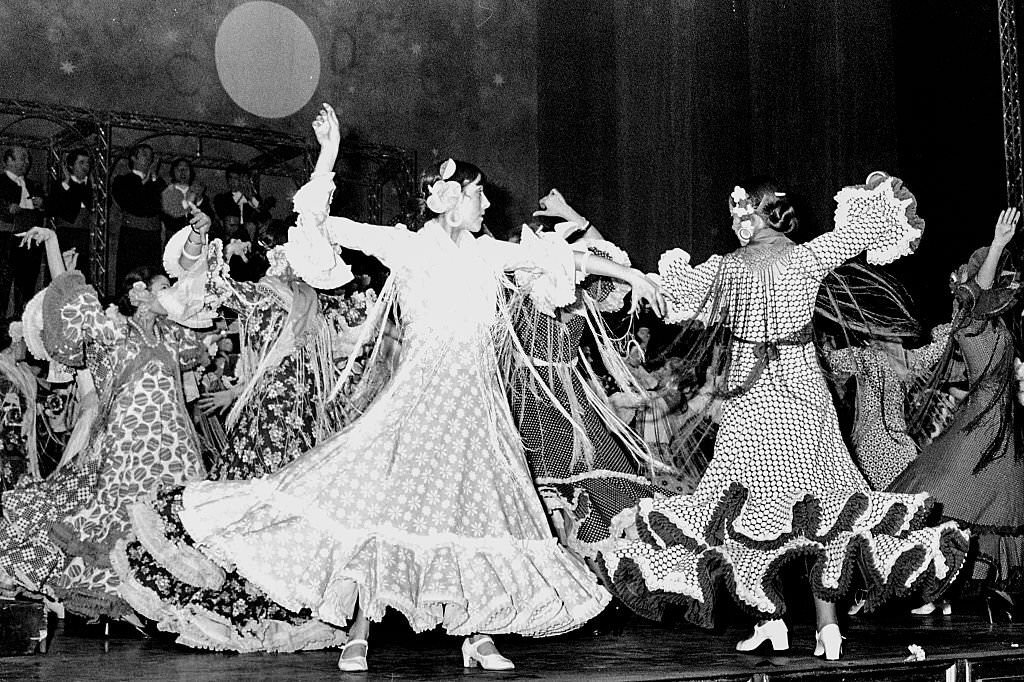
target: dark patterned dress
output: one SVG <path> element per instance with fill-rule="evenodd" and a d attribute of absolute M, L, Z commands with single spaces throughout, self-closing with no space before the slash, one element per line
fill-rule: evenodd
<path fill-rule="evenodd" d="M 900 373 L 886 351 L 870 347 L 849 347 L 832 351 L 827 355 L 832 371 L 840 375 L 855 375 L 857 380 L 856 419 L 851 437 L 852 455 L 873 490 L 885 490 L 918 454 L 918 446 L 907 430 L 906 416 L 907 384 L 930 369 L 941 357 L 949 341 L 949 324 L 935 330 L 933 341 L 919 349 L 904 352 L 904 372 Z"/>
<path fill-rule="evenodd" d="M 118 579 L 110 567 L 109 552 L 129 531 L 128 506 L 162 487 L 203 477 L 204 471 L 191 421 L 184 405 L 180 382 L 181 368 L 193 365 L 201 353 L 198 340 L 183 328 L 158 318 L 151 336 L 130 319 L 103 311 L 94 291 L 76 271 L 55 278 L 45 295 L 43 338 L 51 357 L 71 367 L 88 367 L 94 376 L 100 401 L 100 412 L 84 468 L 65 467 L 44 481 L 34 481 L 4 494 L 4 520 L 0 525 L 0 570 L 28 589 L 44 591 L 63 603 L 67 611 L 91 617 L 105 615 L 116 618 L 132 611 L 117 595 Z"/>
<path fill-rule="evenodd" d="M 642 472 L 638 460 L 629 454 L 592 405 L 593 391 L 588 395 L 579 366 L 580 341 L 588 326 L 582 306 L 574 306 L 579 312 L 556 311 L 560 319 L 539 312 L 530 298 L 524 297 L 513 318 L 516 333 L 534 366 L 514 368 L 509 385 L 512 413 L 522 438 L 531 473 L 550 514 L 563 509 L 570 519 L 566 532 L 569 547 L 581 555 L 591 557 L 613 545 L 609 535 L 613 518 L 625 509 L 635 506 L 640 498 L 654 496 L 654 488 Z M 581 296 L 591 296 L 599 302 L 612 292 L 611 282 L 592 276 L 579 290 Z M 565 414 L 571 415 L 587 432 L 584 440 L 575 432 Z M 559 408 L 553 404 L 549 395 L 537 385 L 542 380 L 558 402 Z"/>
<path fill-rule="evenodd" d="M 182 488 L 177 487 L 161 491 L 152 505 L 137 504 L 132 515 L 137 540 L 126 543 L 114 556 L 114 563 L 123 580 L 121 595 L 144 616 L 156 621 L 161 629 L 178 633 L 178 642 L 189 647 L 241 651 L 289 651 L 337 646 L 345 641 L 345 632 L 310 618 L 308 611 L 297 613 L 284 609 L 235 572 L 227 572 L 223 585 L 210 590 L 188 570 L 194 543 L 179 521 Z M 209 480 L 242 480 L 262 477 L 283 467 L 348 422 L 348 414 L 322 404 L 316 385 L 321 372 L 314 342 L 299 346 L 263 374 L 227 434 L 227 450 L 220 454 L 209 475 Z M 245 349 L 270 349 L 289 322 L 290 303 L 278 289 L 267 284 L 221 280 L 221 289 L 230 293 L 222 302 L 237 313 Z M 319 312 L 315 324 L 321 330 L 354 328 L 366 319 L 367 304 L 374 301 L 371 293 L 348 296 L 318 295 Z"/>
<path fill-rule="evenodd" d="M 716 596 L 727 592 L 745 612 L 759 619 L 781 618 L 786 610 L 778 580 L 781 567 L 798 557 L 809 558 L 811 590 L 824 601 L 836 601 L 847 592 L 858 573 L 868 585 L 868 610 L 894 596 L 920 590 L 927 596 L 940 594 L 957 575 L 966 551 L 966 536 L 951 523 L 936 528 L 923 525 L 931 504 L 928 494 L 898 495 L 871 491 L 853 462 L 840 434 L 836 412 L 821 371 L 809 328 L 822 278 L 843 262 L 866 250 L 872 263 L 905 254 L 915 232 L 904 215 L 914 200 L 892 178 L 876 187 L 847 188 L 840 193 L 835 230 L 799 246 L 783 238 L 748 246 L 692 268 L 687 253 L 677 249 L 663 255 L 658 266 L 672 321 L 695 318 L 727 323 L 730 329 L 726 392 L 713 458 L 693 494 L 641 501 L 636 516 L 637 540 L 602 556 L 604 570 L 618 597 L 641 615 L 659 619 L 671 603 L 683 607 L 683 616 L 699 626 L 712 626 Z"/>
<path fill-rule="evenodd" d="M 969 388 L 968 396 L 955 412 L 952 421 L 943 433 L 926 447 L 889 487 L 892 491 L 913 493 L 927 489 L 940 504 L 943 517 L 955 520 L 972 531 L 972 549 L 969 579 L 986 580 L 998 588 L 1017 593 L 1024 592 L 1024 459 L 1014 432 L 1014 407 L 1017 384 L 1014 375 L 1014 351 L 1011 334 L 1000 318 L 985 321 L 975 320 L 952 335 L 966 363 Z"/>
<path fill-rule="evenodd" d="M 30 434 L 34 433 L 35 405 L 36 395 L 25 395 L 34 389 L 36 380 L 21 363 L 17 363 L 0 358 L 0 494 L 15 487 L 22 477 L 33 472 L 32 459 L 29 452 L 30 442 Z M 0 497 L 0 511 L 2 511 L 2 497 Z"/>

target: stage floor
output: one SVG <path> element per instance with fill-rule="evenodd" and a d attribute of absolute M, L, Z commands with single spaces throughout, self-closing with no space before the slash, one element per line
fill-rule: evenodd
<path fill-rule="evenodd" d="M 415 636 L 394 623 L 377 628 L 370 654 L 370 674 L 344 674 L 336 670 L 337 650 L 276 655 L 239 655 L 194 651 L 176 646 L 163 635 L 147 639 L 129 637 L 121 628 L 104 640 L 99 626 L 58 625 L 52 634 L 47 655 L 0 658 L 0 680 L 286 680 L 293 682 L 318 679 L 421 680 L 481 679 L 610 680 L 752 680 L 758 682 L 781 680 L 1000 680 L 1024 678 L 1024 624 L 990 625 L 984 618 L 969 616 L 915 618 L 869 617 L 852 619 L 847 628 L 847 645 L 842 661 L 831 663 L 812 658 L 813 629 L 809 622 L 791 627 L 791 651 L 785 656 L 742 655 L 733 651 L 735 642 L 747 632 L 747 625 L 723 628 L 711 633 L 683 625 L 659 626 L 622 614 L 620 633 L 596 634 L 590 630 L 550 639 L 499 638 L 501 650 L 518 664 L 513 674 L 463 670 L 458 650 L 459 640 L 434 634 Z M 927 656 L 924 662 L 905 663 L 909 644 L 921 645 Z M 957 666 L 952 677 L 945 675 L 950 666 Z"/>

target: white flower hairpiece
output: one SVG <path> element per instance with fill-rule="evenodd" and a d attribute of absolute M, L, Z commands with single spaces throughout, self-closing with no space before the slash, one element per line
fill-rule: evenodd
<path fill-rule="evenodd" d="M 430 210 L 439 215 L 446 213 L 456 206 L 462 194 L 462 188 L 460 183 L 449 179 L 454 175 L 456 164 L 453 159 L 449 158 L 439 168 L 441 178 L 433 183 L 429 189 L 429 195 L 426 201 L 426 205 Z"/>
<path fill-rule="evenodd" d="M 740 186 L 735 186 L 733 191 L 730 196 L 732 200 L 732 204 L 730 212 L 742 220 L 752 215 L 755 211 L 749 196 L 744 188 Z"/>
<path fill-rule="evenodd" d="M 266 252 L 266 256 L 269 263 L 269 267 L 266 274 L 271 276 L 280 277 L 284 276 L 290 268 L 290 264 L 287 255 L 286 250 L 283 245 L 278 245 Z"/>
<path fill-rule="evenodd" d="M 141 281 L 137 281 L 132 284 L 132 290 L 137 292 L 146 291 L 148 288 L 145 282 Z"/>
<path fill-rule="evenodd" d="M 12 341 L 16 342 L 24 338 L 24 329 L 23 324 L 19 321 L 15 321 L 10 323 L 8 330 L 8 334 Z"/>

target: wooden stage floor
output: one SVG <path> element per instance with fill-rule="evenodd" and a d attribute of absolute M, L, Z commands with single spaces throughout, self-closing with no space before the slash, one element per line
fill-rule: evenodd
<path fill-rule="evenodd" d="M 286 680 L 290 682 L 326 679 L 381 680 L 594 680 L 716 680 L 766 682 L 779 680 L 966 681 L 1024 679 L 1024 624 L 990 625 L 984 617 L 968 616 L 914 618 L 891 615 L 855 618 L 847 626 L 847 647 L 842 661 L 831 663 L 812 658 L 813 626 L 806 620 L 791 629 L 791 651 L 785 656 L 740 655 L 732 650 L 736 640 L 747 632 L 745 624 L 708 632 L 683 625 L 660 626 L 620 613 L 616 619 L 606 619 L 605 626 L 622 631 L 599 634 L 587 630 L 556 638 L 533 640 L 514 637 L 499 638 L 502 651 L 517 663 L 517 671 L 508 674 L 463 670 L 458 652 L 459 640 L 436 634 L 414 636 L 399 624 L 386 622 L 373 634 L 369 674 L 340 673 L 336 668 L 337 650 L 277 655 L 240 655 L 193 651 L 176 646 L 165 635 L 146 639 L 117 628 L 106 640 L 97 626 L 58 625 L 51 635 L 48 654 L 0 658 L 0 680 Z M 905 662 L 910 644 L 919 644 L 927 654 L 925 662 Z"/>

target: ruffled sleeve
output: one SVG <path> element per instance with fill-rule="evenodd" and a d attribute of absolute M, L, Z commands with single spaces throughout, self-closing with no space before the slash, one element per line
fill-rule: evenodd
<path fill-rule="evenodd" d="M 660 256 L 658 267 L 659 273 L 654 277 L 660 285 L 668 304 L 668 311 L 665 320 L 670 323 L 678 323 L 686 320 L 701 319 L 709 313 L 708 306 L 711 292 L 722 266 L 722 256 L 712 255 L 708 260 L 696 267 L 690 267 L 690 255 L 682 249 L 673 249 Z"/>
<path fill-rule="evenodd" d="M 109 347 L 123 338 L 124 330 L 119 321 L 108 316 L 101 305 L 93 288 L 85 283 L 84 277 L 77 270 L 58 275 L 45 290 L 42 307 L 43 326 L 42 339 L 46 350 L 53 359 L 70 367 L 81 368 L 86 365 L 85 348 L 90 342 Z"/>
<path fill-rule="evenodd" d="M 539 311 L 553 317 L 555 310 L 570 305 L 576 301 L 576 273 L 573 252 L 567 243 L 555 235 L 548 233 L 542 239 L 531 230 L 523 229 L 521 244 L 501 242 L 487 236 L 477 239 L 475 243 L 484 259 L 496 270 L 514 271 L 517 285 L 527 290 L 532 301 Z"/>
<path fill-rule="evenodd" d="M 806 247 L 814 256 L 819 274 L 823 275 L 865 250 L 870 264 L 886 264 L 911 253 L 916 249 L 924 230 L 924 221 L 917 216 L 915 198 L 897 177 L 889 177 L 871 189 L 866 185 L 847 187 L 836 194 L 835 229 L 806 243 Z"/>

